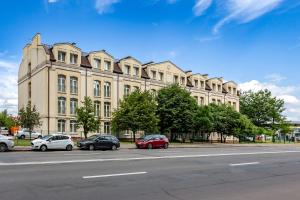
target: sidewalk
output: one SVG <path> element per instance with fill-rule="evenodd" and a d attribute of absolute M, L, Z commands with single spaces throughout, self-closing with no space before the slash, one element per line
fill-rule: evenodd
<path fill-rule="evenodd" d="M 239 148 L 248 147 L 300 147 L 300 143 L 296 144 L 292 143 L 282 144 L 265 143 L 245 144 L 232 144 L 212 143 L 192 143 L 194 144 L 188 143 L 171 143 L 169 146 L 169 148 L 232 148 L 241 147 Z M 136 147 L 134 143 L 121 143 L 121 149 L 136 149 Z M 31 146 L 15 146 L 13 151 L 31 151 Z M 79 150 L 76 146 L 72 149 L 75 150 Z"/>

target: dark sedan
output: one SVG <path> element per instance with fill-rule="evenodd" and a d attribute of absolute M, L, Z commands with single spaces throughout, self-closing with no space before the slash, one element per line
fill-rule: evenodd
<path fill-rule="evenodd" d="M 114 136 L 110 135 L 95 135 L 83 140 L 82 140 L 77 143 L 77 145 L 80 149 L 97 150 L 95 149 L 108 150 L 116 150 L 120 147 L 120 143 L 118 139 Z"/>

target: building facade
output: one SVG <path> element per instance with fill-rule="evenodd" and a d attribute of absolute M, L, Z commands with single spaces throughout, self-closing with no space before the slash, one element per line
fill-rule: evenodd
<path fill-rule="evenodd" d="M 120 59 L 116 59 L 104 50 L 96 51 L 85 53 L 73 43 L 57 43 L 50 46 L 41 43 L 41 34 L 36 34 L 33 38 L 31 43 L 26 45 L 23 50 L 23 56 L 18 75 L 18 105 L 19 109 L 25 106 L 29 102 L 37 108 L 41 115 L 42 126 L 40 128 L 43 134 L 59 132 L 79 136 L 82 132 L 76 128 L 75 108 L 79 106 L 86 95 L 91 97 L 95 105 L 95 114 L 101 117 L 101 133 L 111 133 L 111 128 L 110 124 L 112 111 L 117 108 L 119 102 L 124 96 L 137 89 L 144 90 L 150 90 L 154 92 L 170 84 L 177 83 L 190 92 L 192 96 L 196 99 L 199 105 L 206 105 L 210 103 L 222 104 L 226 103 L 232 106 L 239 112 L 239 93 L 236 83 L 232 81 L 224 82 L 223 78 L 209 78 L 207 74 L 194 74 L 190 71 L 184 71 L 173 63 L 171 61 L 142 63 L 138 60 L 130 56 Z M 129 137 L 129 134 L 124 133 L 121 137 Z"/>

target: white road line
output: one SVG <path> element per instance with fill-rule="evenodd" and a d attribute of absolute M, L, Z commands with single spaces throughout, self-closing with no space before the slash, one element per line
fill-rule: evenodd
<path fill-rule="evenodd" d="M 102 175 L 88 176 L 84 176 L 81 178 L 86 179 L 101 178 L 110 177 L 123 176 L 136 175 L 147 174 L 147 172 L 131 172 L 133 173 L 128 173 L 112 174 Z"/>
<path fill-rule="evenodd" d="M 190 158 L 211 157 L 231 156 L 250 155 L 276 154 L 296 153 L 300 153 L 300 151 L 268 151 L 264 152 L 253 152 L 233 153 L 211 154 L 207 154 L 185 155 L 179 155 L 157 156 L 150 156 L 140 157 L 118 158 L 114 158 L 92 159 L 74 160 L 70 160 L 48 161 L 43 161 L 21 162 L 0 162 L 0 166 L 12 166 L 33 165 L 47 165 L 60 164 L 81 163 L 97 162 L 126 161 L 148 160 L 165 159 L 169 159 Z"/>
<path fill-rule="evenodd" d="M 228 164 L 233 167 L 235 166 L 239 166 L 252 165 L 257 165 L 261 163 L 258 162 L 251 162 L 247 163 L 242 163 Z"/>

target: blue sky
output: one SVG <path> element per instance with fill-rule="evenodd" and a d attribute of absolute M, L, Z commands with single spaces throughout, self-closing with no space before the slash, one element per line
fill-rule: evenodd
<path fill-rule="evenodd" d="M 241 89 L 250 89 L 257 90 L 263 88 L 268 88 L 278 97 L 285 99 L 287 110 L 285 114 L 291 119 L 300 121 L 300 79 L 298 78 L 300 70 L 300 0 L 294 0 L 133 0 L 28 0 L 24 1 L 14 0 L 3 0 L 0 5 L 0 109 L 8 108 L 11 113 L 16 113 L 17 107 L 17 88 L 16 84 L 18 67 L 24 45 L 29 42 L 35 33 L 40 32 L 44 43 L 51 44 L 57 42 L 75 42 L 84 51 L 105 49 L 117 58 L 131 55 L 142 62 L 153 61 L 171 60 L 185 70 L 190 70 L 200 73 L 207 73 L 211 76 L 221 76 L 228 80 L 233 80 L 240 84 Z"/>

